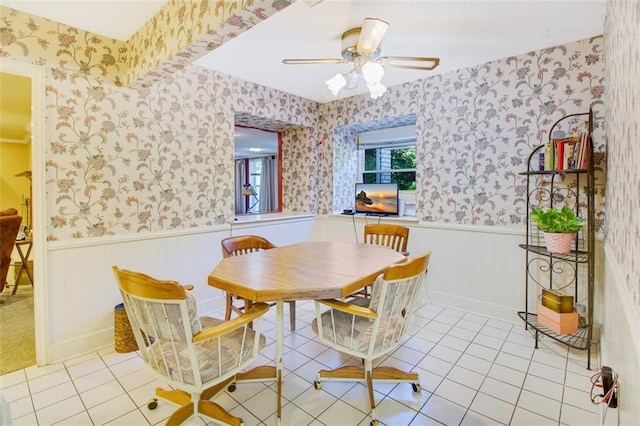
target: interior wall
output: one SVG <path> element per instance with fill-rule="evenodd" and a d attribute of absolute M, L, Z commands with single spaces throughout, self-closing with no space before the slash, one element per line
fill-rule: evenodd
<path fill-rule="evenodd" d="M 303 217 L 257 222 L 250 222 L 251 216 L 230 224 L 141 234 L 121 235 L 99 239 L 84 239 L 48 243 L 48 266 L 45 281 L 49 283 L 50 304 L 48 329 L 49 333 L 48 363 L 57 362 L 100 349 L 113 347 L 113 308 L 122 301 L 113 276 L 112 266 L 144 272 L 157 278 L 176 280 L 182 283 L 194 285 L 194 293 L 198 301 L 198 310 L 201 315 L 212 314 L 220 318 L 219 311 L 224 309 L 224 297 L 223 292 L 207 285 L 207 276 L 222 258 L 221 240 L 230 236 L 260 234 L 278 246 L 319 239 L 319 228 L 313 215 Z"/>
<path fill-rule="evenodd" d="M 607 416 L 619 420 L 619 424 L 636 424 L 640 418 L 640 406 L 637 402 L 640 391 L 640 261 L 640 189 L 640 102 L 640 11 L 640 0 L 621 1 L 609 0 L 607 4 L 607 16 L 605 30 L 607 109 L 608 160 L 609 164 L 607 179 L 607 206 L 608 224 L 605 245 L 606 260 L 605 287 L 604 330 L 602 350 L 603 364 L 609 366 L 620 375 L 619 408 Z"/>
<path fill-rule="evenodd" d="M 374 219 L 365 217 L 336 215 L 322 218 L 322 236 L 323 240 L 362 241 L 365 223 L 393 223 L 409 227 L 410 235 L 407 249 L 412 257 L 428 251 L 432 252 L 426 288 L 427 300 L 433 303 L 469 311 L 524 325 L 517 315 L 518 311 L 524 310 L 524 288 L 525 252 L 517 246 L 524 240 L 524 228 L 501 228 L 466 225 L 438 224 L 391 218 Z"/>
<path fill-rule="evenodd" d="M 32 28 L 30 37 L 2 47 L 6 58 L 45 65 L 47 81 L 46 98 L 47 113 L 46 187 L 47 239 L 53 241 L 215 225 L 224 223 L 234 217 L 233 131 L 236 115 L 246 114 L 295 129 L 316 129 L 317 106 L 314 102 L 197 67 L 189 66 L 143 91 L 120 87 L 103 78 L 103 69 L 119 68 L 123 63 L 102 62 L 103 56 L 92 53 L 118 49 L 114 41 L 15 11 L 7 22 L 7 31 L 17 34 L 24 28 Z M 311 187 L 309 193 L 315 193 L 315 186 L 306 161 L 296 161 L 297 166 L 283 170 L 283 182 L 306 181 Z M 296 152 L 312 149 L 312 134 L 299 131 Z M 87 57 L 72 62 L 64 52 L 83 52 Z M 289 208 L 285 203 L 284 211 L 297 209 L 298 205 Z M 284 176 L 295 171 L 297 178 Z"/>
<path fill-rule="evenodd" d="M 389 88 L 383 97 L 373 101 L 366 95 L 356 96 L 321 105 L 320 112 L 326 119 L 319 122 L 319 140 L 324 142 L 322 152 L 344 155 L 345 161 L 327 155 L 321 166 L 318 186 L 322 192 L 318 209 L 322 213 L 338 212 L 353 205 L 352 185 L 347 192 L 336 190 L 336 181 L 347 181 L 344 176 L 352 176 L 354 171 L 338 167 L 348 162 L 356 145 L 345 140 L 339 129 L 370 123 L 388 127 L 398 126 L 403 118 L 411 116 L 416 124 L 417 139 L 416 143 L 417 217 L 421 221 L 493 226 L 523 226 L 525 207 L 525 178 L 518 174 L 526 169 L 525 162 L 531 150 L 546 141 L 549 129 L 556 120 L 567 114 L 588 112 L 590 107 L 594 109 L 594 139 L 596 155 L 596 208 L 599 220 L 604 220 L 603 207 L 605 164 L 603 153 L 606 148 L 604 102 L 604 72 L 603 39 L 599 36 L 503 59 Z"/>
<path fill-rule="evenodd" d="M 30 197 L 29 186 L 29 180 L 25 177 L 16 177 L 15 175 L 31 169 L 30 162 L 30 144 L 10 143 L 6 143 L 0 142 L 0 210 L 11 208 L 17 209 L 20 215 L 24 217 L 27 212 L 23 204 L 25 197 Z"/>
<path fill-rule="evenodd" d="M 419 135 L 419 219 L 426 221 L 515 226 L 522 220 L 521 187 L 517 174 L 528 151 L 540 142 L 554 117 L 585 110 L 591 103 L 600 104 L 602 72 L 601 39 L 585 40 L 396 87 L 376 102 L 361 96 L 323 105 L 196 67 L 189 67 L 142 91 L 122 88 L 103 80 L 101 68 L 122 65 L 103 63 L 101 54 L 84 58 L 84 66 L 58 51 L 93 52 L 96 39 L 100 49 L 113 47 L 109 41 L 54 23 L 15 13 L 6 23 L 7 31 L 17 34 L 24 28 L 34 27 L 32 37 L 3 45 L 3 54 L 12 59 L 45 65 L 47 85 L 47 177 L 48 270 L 46 280 L 51 296 L 47 327 L 52 333 L 51 344 L 65 354 L 79 340 L 85 349 L 107 342 L 113 305 L 117 300 L 109 267 L 116 262 L 185 279 L 204 279 L 222 235 L 228 235 L 226 222 L 233 216 L 233 116 L 239 111 L 298 127 L 282 140 L 294 155 L 283 158 L 284 210 L 333 212 L 333 180 L 335 175 L 333 129 L 367 119 L 382 120 L 416 112 Z M 479 250 L 464 250 L 464 259 L 473 259 L 477 270 L 504 261 L 505 255 L 485 261 L 495 253 L 472 244 Z M 488 282 L 487 291 L 509 291 L 513 285 L 506 275 L 498 281 L 484 281 L 495 272 L 488 272 L 466 285 Z M 456 232 L 438 237 L 437 241 L 463 246 L 466 240 Z M 574 96 L 565 101 L 554 87 L 564 87 L 571 79 Z M 214 237 L 177 238 L 172 232 L 189 232 L 218 234 Z M 290 242 L 298 238 L 316 238 L 312 233 L 292 227 Z M 542 74 L 545 84 L 541 93 L 526 82 Z M 208 259 L 196 268 L 189 269 L 194 251 Z M 532 106 L 518 105 L 517 84 Z M 599 126 L 598 147 L 604 149 L 603 129 Z M 70 283 L 68 269 L 82 268 Z M 512 244 L 499 245 L 515 255 Z M 424 241 L 431 245 L 432 235 L 424 234 Z M 498 188 L 497 192 L 487 195 L 488 188 Z M 466 288 L 460 285 L 456 291 L 462 295 Z M 67 307 L 83 308 L 75 313 Z M 468 118 L 460 124 L 459 115 Z M 95 301 L 84 307 L 87 299 Z"/>

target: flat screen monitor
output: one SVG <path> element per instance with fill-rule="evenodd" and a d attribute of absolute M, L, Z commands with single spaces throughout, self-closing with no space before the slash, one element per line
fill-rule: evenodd
<path fill-rule="evenodd" d="M 398 187 L 396 183 L 356 183 L 355 190 L 355 209 L 356 213 L 364 213 L 372 215 L 398 215 Z"/>

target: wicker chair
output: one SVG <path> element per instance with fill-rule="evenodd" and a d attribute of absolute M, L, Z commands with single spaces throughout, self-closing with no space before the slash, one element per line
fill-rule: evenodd
<path fill-rule="evenodd" d="M 317 316 L 311 325 L 321 342 L 339 351 L 363 360 L 365 366 L 344 366 L 334 370 L 321 370 L 313 386 L 318 390 L 324 380 L 350 380 L 366 382 L 369 394 L 371 425 L 377 425 L 373 385 L 373 381 L 411 382 L 414 392 L 419 392 L 421 388 L 418 373 L 407 373 L 392 367 L 380 366 L 373 368 L 373 359 L 389 353 L 399 346 L 405 334 L 424 275 L 428 266 L 430 256 L 430 252 L 406 262 L 394 265 L 376 279 L 371 298 L 360 298 L 350 304 L 336 300 L 320 300 L 315 302 Z M 321 312 L 322 305 L 329 307 L 328 311 Z"/>
<path fill-rule="evenodd" d="M 167 381 L 174 390 L 156 389 L 156 395 L 181 405 L 168 419 L 166 425 L 179 425 L 198 412 L 224 424 L 241 425 L 242 419 L 231 415 L 223 408 L 209 399 L 229 384 L 234 382 L 236 374 L 255 359 L 260 348 L 264 346 L 265 340 L 260 334 L 261 318 L 269 308 L 265 303 L 256 303 L 244 314 L 229 322 L 206 317 L 198 317 L 195 298 L 186 288 L 173 281 L 161 281 L 140 273 L 118 269 L 115 265 L 113 269 L 142 358 L 157 376 Z M 149 403 L 150 410 L 157 406 L 156 399 Z M 253 320 L 258 325 L 253 329 L 248 326 Z"/>
<path fill-rule="evenodd" d="M 225 238 L 221 241 L 223 257 L 228 257 L 242 255 L 254 252 L 275 248 L 277 247 L 263 237 L 252 235 Z M 226 297 L 225 319 L 229 320 L 232 312 L 239 314 L 249 309 L 252 305 L 252 301 L 242 298 L 227 292 Z M 288 301 L 290 318 L 290 325 L 291 331 L 295 331 L 295 301 Z M 234 300 L 243 301 L 244 306 L 235 306 Z"/>

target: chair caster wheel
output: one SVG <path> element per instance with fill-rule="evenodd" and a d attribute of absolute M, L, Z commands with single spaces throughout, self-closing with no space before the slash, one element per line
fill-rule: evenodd
<path fill-rule="evenodd" d="M 421 391 L 421 385 L 418 383 L 412 383 L 412 385 L 413 391 L 417 393 Z"/>
<path fill-rule="evenodd" d="M 373 420 L 370 422 L 370 426 L 379 426 L 379 421 L 377 420 Z"/>
<path fill-rule="evenodd" d="M 322 388 L 322 383 L 319 381 L 314 381 L 313 385 L 316 390 L 318 390 Z"/>
<path fill-rule="evenodd" d="M 234 383 L 235 384 L 230 384 L 227 389 L 228 389 L 229 392 L 234 392 L 236 389 L 236 384 Z"/>
<path fill-rule="evenodd" d="M 147 406 L 149 410 L 154 410 L 156 409 L 158 405 L 158 401 L 157 398 L 152 398 L 147 404 Z"/>

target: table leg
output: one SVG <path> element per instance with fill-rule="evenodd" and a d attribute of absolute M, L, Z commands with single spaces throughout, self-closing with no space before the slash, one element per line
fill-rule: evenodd
<path fill-rule="evenodd" d="M 281 402 L 282 390 L 283 364 L 283 360 L 284 318 L 284 310 L 282 301 L 278 301 L 276 305 L 276 318 L 277 322 L 276 331 L 276 365 L 277 387 L 277 406 L 276 419 L 277 425 L 281 425 L 281 412 L 282 406 Z"/>
<path fill-rule="evenodd" d="M 29 242 L 27 250 L 26 255 L 22 251 L 21 245 L 16 245 L 17 250 L 19 255 L 21 259 L 21 267 L 15 279 L 15 284 L 11 295 L 15 295 L 19 284 L 19 280 L 23 272 L 26 272 L 32 286 L 33 286 L 33 279 L 28 267 L 28 261 L 32 248 L 32 244 Z"/>

